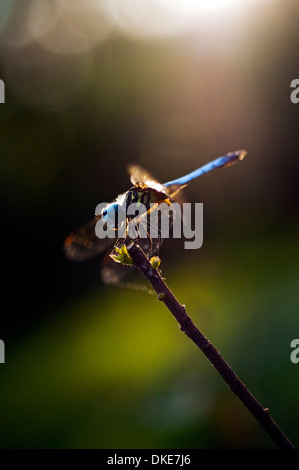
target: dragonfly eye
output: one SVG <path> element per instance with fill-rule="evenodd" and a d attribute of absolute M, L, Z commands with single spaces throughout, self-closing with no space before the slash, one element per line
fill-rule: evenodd
<path fill-rule="evenodd" d="M 118 204 L 112 203 L 114 204 L 110 204 L 107 208 L 103 210 L 102 215 L 103 219 L 110 223 L 113 223 L 115 220 L 116 215 L 117 217 L 118 208 Z"/>

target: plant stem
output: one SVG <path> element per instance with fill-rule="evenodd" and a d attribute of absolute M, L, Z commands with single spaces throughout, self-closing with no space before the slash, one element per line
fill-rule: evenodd
<path fill-rule="evenodd" d="M 157 293 L 159 298 L 167 307 L 176 319 L 179 324 L 181 329 L 199 348 L 210 362 L 217 370 L 232 391 L 241 401 L 256 419 L 272 440 L 276 443 L 279 448 L 290 449 L 295 448 L 276 423 L 271 417 L 268 409 L 263 407 L 250 392 L 217 350 L 212 344 L 200 331 L 195 325 L 187 313 L 185 307 L 179 303 L 162 278 L 157 270 L 153 269 L 145 255 L 137 244 L 128 249 L 134 265 L 148 280 Z"/>

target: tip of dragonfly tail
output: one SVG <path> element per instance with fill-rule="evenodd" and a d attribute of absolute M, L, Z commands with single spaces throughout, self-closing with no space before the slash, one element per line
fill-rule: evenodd
<path fill-rule="evenodd" d="M 235 150 L 237 151 L 228 153 L 223 157 L 225 161 L 226 161 L 224 166 L 228 166 L 232 165 L 240 160 L 244 160 L 243 159 L 247 153 L 247 150 Z"/>
<path fill-rule="evenodd" d="M 224 160 L 224 166 L 230 166 L 241 160 L 246 156 L 247 152 L 246 150 L 240 150 L 232 152 L 231 152 L 222 157 Z"/>
<path fill-rule="evenodd" d="M 232 153 L 235 154 L 237 159 L 240 160 L 241 160 L 246 156 L 247 152 L 246 150 L 239 150 L 235 152 Z"/>

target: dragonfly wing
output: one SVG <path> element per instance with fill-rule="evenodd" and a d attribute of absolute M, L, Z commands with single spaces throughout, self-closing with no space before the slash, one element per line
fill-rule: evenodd
<path fill-rule="evenodd" d="M 82 261 L 94 258 L 96 256 L 104 251 L 114 243 L 116 239 L 107 238 L 101 239 L 96 236 L 95 229 L 96 224 L 100 217 L 96 216 L 86 224 L 81 227 L 73 232 L 65 239 L 64 246 L 64 251 L 67 258 L 71 260 L 78 261 Z"/>
<path fill-rule="evenodd" d="M 128 165 L 127 168 L 130 178 L 131 183 L 135 186 L 144 187 L 149 187 L 154 189 L 159 192 L 162 192 L 168 194 L 167 190 L 166 190 L 162 184 L 158 181 L 148 172 L 140 166 L 138 165 Z"/>
<path fill-rule="evenodd" d="M 102 265 L 101 273 L 101 278 L 104 284 L 109 285 L 114 285 L 119 283 L 125 279 L 127 275 L 129 275 L 132 271 L 132 266 L 127 265 L 123 265 L 114 261 L 109 255 L 106 255 L 103 260 Z"/>

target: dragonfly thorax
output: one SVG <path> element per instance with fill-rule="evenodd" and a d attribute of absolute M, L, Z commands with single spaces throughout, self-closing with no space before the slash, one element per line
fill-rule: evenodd
<path fill-rule="evenodd" d="M 148 211 L 152 204 L 159 203 L 168 199 L 168 195 L 166 193 L 158 191 L 152 188 L 139 186 L 134 186 L 127 192 L 126 201 L 126 210 L 132 204 L 136 204 L 137 208 L 139 204 L 143 204 Z"/>

